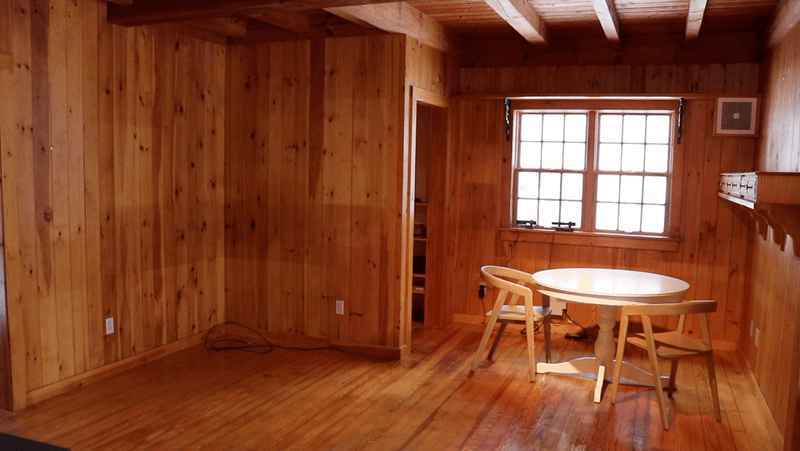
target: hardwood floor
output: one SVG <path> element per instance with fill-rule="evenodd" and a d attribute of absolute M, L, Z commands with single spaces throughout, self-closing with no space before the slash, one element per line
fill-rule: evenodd
<path fill-rule="evenodd" d="M 535 383 L 528 382 L 524 335 L 510 327 L 492 363 L 485 362 L 473 376 L 469 370 L 483 327 L 459 324 L 439 331 L 414 329 L 413 355 L 400 362 L 383 362 L 333 351 L 300 351 L 277 349 L 267 356 L 233 351 L 215 352 L 195 347 L 30 407 L 18 414 L 0 413 L 0 431 L 47 442 L 77 450 L 94 449 L 237 449 L 395 449 L 678 450 L 780 450 L 780 438 L 740 356 L 731 352 L 716 353 L 723 422 L 714 422 L 703 359 L 683 361 L 677 380 L 678 390 L 669 403 L 675 416 L 671 430 L 663 431 L 653 390 L 622 385 L 614 407 L 606 396 L 599 405 L 591 402 L 593 381 L 550 375 L 539 375 Z M 563 339 L 564 326 L 554 334 L 554 360 L 592 353 L 592 344 Z"/>

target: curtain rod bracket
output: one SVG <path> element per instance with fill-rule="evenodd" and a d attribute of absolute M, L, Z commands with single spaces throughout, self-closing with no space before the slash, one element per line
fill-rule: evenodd
<path fill-rule="evenodd" d="M 511 100 L 508 98 L 504 98 L 505 110 L 506 133 L 506 137 L 508 141 L 510 141 L 511 131 Z"/>

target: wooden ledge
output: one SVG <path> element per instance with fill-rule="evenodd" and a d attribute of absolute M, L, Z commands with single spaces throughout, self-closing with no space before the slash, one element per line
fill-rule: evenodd
<path fill-rule="evenodd" d="M 593 232 L 562 232 L 544 229 L 502 228 L 500 232 L 500 241 L 523 242 L 561 244 L 571 245 L 635 249 L 677 252 L 681 243 L 680 239 L 656 236 L 628 235 L 609 234 Z"/>
<path fill-rule="evenodd" d="M 772 229 L 772 241 L 778 246 L 781 251 L 785 251 L 787 234 L 792 238 L 792 253 L 796 258 L 800 258 L 800 205 L 767 203 L 759 203 L 722 193 L 718 193 L 719 197 L 741 207 L 756 223 L 757 231 L 762 238 L 766 240 L 768 229 Z"/>

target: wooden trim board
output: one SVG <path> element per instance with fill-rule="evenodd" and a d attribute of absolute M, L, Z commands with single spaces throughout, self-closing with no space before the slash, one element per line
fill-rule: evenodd
<path fill-rule="evenodd" d="M 365 355 L 382 359 L 391 360 L 398 360 L 407 355 L 406 349 L 408 349 L 407 344 L 397 348 L 393 347 L 373 345 L 366 344 L 347 342 L 332 340 L 330 342 L 330 346 L 340 349 L 348 353 Z"/>
<path fill-rule="evenodd" d="M 207 333 L 201 333 L 173 342 L 161 347 L 117 361 L 108 365 L 83 373 L 31 391 L 27 393 L 27 405 L 29 406 L 100 380 L 117 373 L 122 372 L 186 349 L 204 342 Z"/>

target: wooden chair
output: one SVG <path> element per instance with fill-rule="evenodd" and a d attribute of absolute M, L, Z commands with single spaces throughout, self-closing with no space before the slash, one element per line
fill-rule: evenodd
<path fill-rule="evenodd" d="M 678 359 L 706 355 L 707 365 L 715 417 L 717 421 L 721 421 L 718 393 L 709 330 L 707 313 L 716 311 L 717 302 L 712 300 L 697 300 L 679 303 L 623 306 L 613 378 L 610 394 L 611 402 L 615 404 L 625 345 L 630 344 L 648 352 L 658 405 L 661 413 L 664 429 L 669 429 L 669 421 L 665 406 L 658 360 L 671 360 L 671 367 L 667 394 L 671 397 L 675 387 Z M 680 315 L 677 330 L 657 333 L 653 333 L 650 316 Z M 703 341 L 691 338 L 683 334 L 687 314 L 699 314 Z M 644 333 L 637 333 L 627 336 L 627 332 L 630 316 L 641 316 Z"/>
<path fill-rule="evenodd" d="M 538 320 L 544 320 L 546 360 L 550 362 L 551 353 L 550 326 L 550 314 L 549 299 L 545 297 L 547 305 L 541 307 L 533 305 L 533 296 L 532 291 L 525 283 L 533 285 L 533 280 L 530 274 L 513 269 L 495 266 L 485 266 L 480 269 L 483 280 L 489 285 L 499 288 L 499 293 L 492 310 L 486 313 L 488 319 L 485 330 L 471 369 L 473 373 L 480 364 L 482 355 L 496 322 L 500 322 L 500 327 L 487 358 L 491 359 L 495 351 L 508 323 L 521 323 L 526 325 L 527 335 L 529 376 L 531 381 L 535 381 L 536 369 L 536 363 L 534 349 L 534 322 Z M 523 306 L 516 305 L 521 295 L 525 301 Z M 507 305 L 506 299 L 509 293 L 513 294 Z"/>

